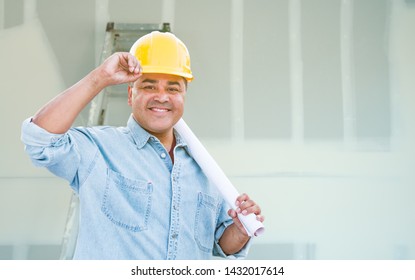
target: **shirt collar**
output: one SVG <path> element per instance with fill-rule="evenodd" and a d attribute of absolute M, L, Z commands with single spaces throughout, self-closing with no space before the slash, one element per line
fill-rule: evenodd
<path fill-rule="evenodd" d="M 157 138 L 152 135 L 145 130 L 140 125 L 134 118 L 132 114 L 131 114 L 128 120 L 127 125 L 127 126 L 131 132 L 134 140 L 136 144 L 139 149 L 143 148 L 145 144 L 149 141 L 149 139 Z M 175 129 L 174 132 L 176 139 L 176 147 L 179 146 L 185 147 L 187 150 L 187 144 L 183 138 L 181 136 Z"/>

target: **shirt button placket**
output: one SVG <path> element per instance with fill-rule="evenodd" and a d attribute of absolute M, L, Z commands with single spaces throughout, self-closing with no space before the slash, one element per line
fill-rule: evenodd
<path fill-rule="evenodd" d="M 168 258 L 171 259 L 175 259 L 177 250 L 178 243 L 178 239 L 180 224 L 179 212 L 180 194 L 180 189 L 177 183 L 177 175 L 176 173 L 177 169 L 180 165 L 178 161 L 176 161 L 171 174 L 172 178 L 172 203 L 171 220 L 171 224 L 169 245 L 169 249 Z"/>

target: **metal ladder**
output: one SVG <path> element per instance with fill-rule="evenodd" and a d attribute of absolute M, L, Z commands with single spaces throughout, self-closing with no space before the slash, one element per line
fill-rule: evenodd
<path fill-rule="evenodd" d="M 127 102 L 128 93 L 126 84 L 111 86 L 106 88 L 93 99 L 90 105 L 87 126 L 107 125 L 116 126 L 125 126 L 127 120 L 131 112 L 131 108 L 128 107 Z M 153 31 L 159 31 L 166 32 L 170 31 L 170 23 L 154 24 L 118 23 L 110 22 L 107 24 L 103 50 L 101 54 L 100 64 L 115 52 L 128 52 L 135 41 L 140 37 Z M 62 243 L 60 259 L 72 259 L 74 254 L 77 239 L 79 224 L 79 199 L 77 194 L 73 193 L 71 199 L 65 228 Z"/>

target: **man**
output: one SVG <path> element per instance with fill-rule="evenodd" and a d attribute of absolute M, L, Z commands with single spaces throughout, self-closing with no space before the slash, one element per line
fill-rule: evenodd
<path fill-rule="evenodd" d="M 130 53 L 115 53 L 76 84 L 63 92 L 41 108 L 35 115 L 24 122 L 22 128 L 22 139 L 26 146 L 26 150 L 36 165 L 46 167 L 55 174 L 67 180 L 80 199 L 80 225 L 74 259 L 207 259 L 214 255 L 233 258 L 245 257 L 247 251 L 249 238 L 236 213 L 244 215 L 255 213 L 260 221 L 264 220 L 259 206 L 245 194 L 238 197 L 236 202 L 237 210 L 229 210 L 219 193 L 210 183 L 188 152 L 186 144 L 173 127 L 183 114 L 187 83 L 193 79 L 188 51 L 184 44 L 171 33 L 152 32 L 139 39 L 132 47 Z M 128 103 L 133 110 L 126 127 L 87 127 L 71 128 L 75 119 L 84 107 L 106 86 L 129 82 Z"/>

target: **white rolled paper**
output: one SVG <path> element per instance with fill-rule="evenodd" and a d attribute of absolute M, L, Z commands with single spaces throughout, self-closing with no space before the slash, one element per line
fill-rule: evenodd
<path fill-rule="evenodd" d="M 236 189 L 216 162 L 203 145 L 187 125 L 182 118 L 174 127 L 176 130 L 186 142 L 193 158 L 198 164 L 207 177 L 218 189 L 227 203 L 234 209 L 236 209 L 235 201 L 239 194 Z M 256 219 L 256 215 L 252 213 L 248 215 L 237 214 L 240 220 L 244 226 L 249 236 L 258 236 L 263 233 L 264 227 L 262 223 Z"/>

